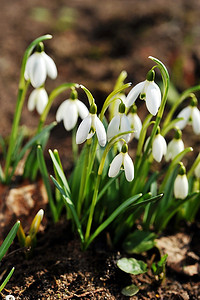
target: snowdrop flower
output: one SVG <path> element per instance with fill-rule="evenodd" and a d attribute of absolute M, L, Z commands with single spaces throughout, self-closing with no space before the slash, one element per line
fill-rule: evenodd
<path fill-rule="evenodd" d="M 135 102 L 139 95 L 140 95 L 140 99 L 145 100 L 146 100 L 146 105 L 148 110 L 151 114 L 155 116 L 157 113 L 161 103 L 161 94 L 160 89 L 156 83 L 154 81 L 155 76 L 155 72 L 152 70 L 150 70 L 147 75 L 147 79 L 144 81 L 139 83 L 131 89 L 131 90 L 128 94 L 125 101 L 126 106 L 129 107 Z"/>
<path fill-rule="evenodd" d="M 31 83 L 34 88 L 37 88 L 43 85 L 46 79 L 47 75 L 54 80 L 57 76 L 57 70 L 56 66 L 54 62 L 44 51 L 44 47 L 42 42 L 41 41 L 36 48 L 36 52 L 33 53 L 28 59 L 26 64 L 24 76 L 26 80 L 30 80 Z"/>
<path fill-rule="evenodd" d="M 136 139 L 140 139 L 139 138 L 142 127 L 142 123 L 138 115 L 137 114 L 137 109 L 136 105 L 133 105 L 131 108 L 131 110 L 127 117 L 128 117 L 129 122 L 131 127 L 134 131 L 133 135 L 134 135 Z"/>
<path fill-rule="evenodd" d="M 198 178 L 200 178 L 200 162 L 199 162 L 194 171 L 195 176 Z"/>
<path fill-rule="evenodd" d="M 188 193 L 188 182 L 186 174 L 186 172 L 185 168 L 182 163 L 181 164 L 178 175 L 177 176 L 174 183 L 174 194 L 175 198 L 180 199 L 185 199 L 187 197 Z"/>
<path fill-rule="evenodd" d="M 130 124 L 128 118 L 125 114 L 125 106 L 122 102 L 119 106 L 119 111 L 117 115 L 113 117 L 113 118 L 109 124 L 108 126 L 107 133 L 108 141 L 109 141 L 115 136 L 121 133 L 126 132 L 131 130 Z M 131 134 L 129 133 L 130 134 L 125 134 L 125 135 L 120 138 L 123 138 L 127 143 L 130 139 Z"/>
<path fill-rule="evenodd" d="M 41 88 L 37 88 L 31 92 L 31 93 L 28 99 L 28 109 L 29 111 L 33 111 L 36 107 L 36 109 L 39 114 L 42 114 L 48 102 L 48 95 L 46 91 L 42 86 Z"/>
<path fill-rule="evenodd" d="M 180 111 L 180 112 L 177 116 L 177 118 L 183 118 L 183 119 L 177 122 L 176 125 L 181 130 L 191 121 L 194 133 L 196 134 L 200 134 L 200 112 L 198 108 L 197 107 L 197 99 L 194 97 L 193 97 L 189 106 Z"/>
<path fill-rule="evenodd" d="M 167 145 L 165 140 L 163 136 L 159 133 L 159 129 L 158 128 L 158 132 L 155 137 L 152 144 L 152 154 L 154 159 L 158 162 L 160 162 L 162 159 L 163 155 L 166 155 L 167 151 Z"/>
<path fill-rule="evenodd" d="M 184 150 L 184 144 L 181 138 L 182 136 L 182 134 L 180 130 L 177 130 L 175 134 L 175 136 L 169 143 L 167 147 L 167 152 L 165 156 L 166 161 L 173 160 L 176 155 L 177 155 Z"/>
<path fill-rule="evenodd" d="M 119 172 L 122 166 L 124 167 L 125 175 L 126 178 L 129 182 L 133 180 L 134 176 L 134 166 L 132 160 L 128 154 L 127 151 L 128 151 L 128 147 L 126 143 L 124 144 L 123 145 L 121 151 L 111 162 L 108 174 L 109 177 L 116 177 Z"/>
<path fill-rule="evenodd" d="M 90 107 L 90 111 L 87 117 L 83 119 L 83 120 L 79 126 L 76 135 L 76 143 L 79 144 L 83 143 L 85 140 L 91 138 L 95 133 L 96 132 L 99 143 L 102 147 L 104 147 L 106 143 L 106 132 L 104 127 L 102 123 L 96 114 L 97 112 L 97 108 L 95 104 L 92 104 Z"/>
<path fill-rule="evenodd" d="M 68 131 L 72 130 L 75 126 L 77 122 L 79 116 L 83 119 L 87 117 L 89 113 L 89 112 L 86 106 L 81 101 L 77 99 L 77 94 L 76 90 L 72 90 L 70 97 L 70 99 L 65 100 L 59 107 L 56 114 L 56 121 L 59 122 L 62 120 L 63 120 L 65 129 Z"/>

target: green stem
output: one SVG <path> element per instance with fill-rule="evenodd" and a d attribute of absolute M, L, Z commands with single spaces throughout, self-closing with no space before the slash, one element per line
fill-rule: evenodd
<path fill-rule="evenodd" d="M 96 205 L 98 193 L 101 177 L 102 176 L 98 174 L 96 182 L 94 191 L 92 201 L 90 208 L 90 211 L 87 224 L 85 236 L 85 242 L 87 243 L 88 240 L 90 236 L 91 227 L 93 218 L 94 210 Z"/>
<path fill-rule="evenodd" d="M 88 168 L 89 158 L 90 148 L 91 144 L 87 142 L 87 146 L 84 161 L 83 174 L 82 172 L 81 179 L 79 193 L 77 205 L 77 214 L 80 219 L 81 211 L 82 204 L 85 196 L 85 194 L 87 183 L 88 173 L 91 174 L 88 172 Z"/>
<path fill-rule="evenodd" d="M 5 170 L 5 180 L 7 180 L 8 175 L 11 162 L 12 155 L 14 150 L 17 137 L 20 119 L 23 106 L 27 89 L 29 85 L 29 82 L 26 82 L 25 86 L 24 84 L 24 88 L 20 88 L 18 92 L 17 102 L 16 107 L 16 109 L 12 126 L 11 134 L 9 143 L 8 152 L 6 157 Z"/>

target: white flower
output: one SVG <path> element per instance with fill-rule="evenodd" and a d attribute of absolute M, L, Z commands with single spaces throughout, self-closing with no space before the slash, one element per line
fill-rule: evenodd
<path fill-rule="evenodd" d="M 162 159 L 163 155 L 166 155 L 167 150 L 167 146 L 166 142 L 164 138 L 161 134 L 157 134 L 154 139 L 152 145 L 152 152 L 154 159 L 158 162 L 160 162 Z"/>
<path fill-rule="evenodd" d="M 121 133 L 126 132 L 131 130 L 130 124 L 127 116 L 123 113 L 118 113 L 111 121 L 108 126 L 107 133 L 108 141 L 109 141 L 115 136 Z M 122 138 L 127 142 L 131 139 L 130 138 L 131 134 L 129 133 L 119 137 Z"/>
<path fill-rule="evenodd" d="M 36 107 L 37 112 L 40 114 L 42 114 L 48 102 L 48 95 L 45 89 L 42 87 L 43 88 L 38 88 L 32 91 L 28 99 L 28 109 L 29 111 L 33 111 Z"/>
<path fill-rule="evenodd" d="M 130 112 L 127 117 L 128 117 L 128 119 L 132 130 L 133 128 L 134 132 L 135 133 L 133 133 L 136 139 L 139 139 L 140 134 L 142 127 L 142 123 L 139 117 L 136 112 Z"/>
<path fill-rule="evenodd" d="M 200 113 L 199 109 L 195 106 L 191 106 L 191 105 L 182 110 L 177 116 L 177 118 L 183 118 L 183 120 L 178 121 L 176 124 L 177 127 L 182 130 L 189 122 L 191 120 L 194 133 L 196 134 L 200 134 Z"/>
<path fill-rule="evenodd" d="M 77 99 L 68 99 L 64 101 L 59 107 L 56 114 L 56 121 L 59 122 L 62 120 L 63 120 L 65 129 L 68 131 L 69 131 L 74 128 L 77 122 L 79 116 L 83 119 L 87 117 L 89 113 L 88 109 L 87 108 L 84 103 Z"/>
<path fill-rule="evenodd" d="M 34 88 L 37 88 L 43 85 L 46 79 L 47 75 L 54 80 L 57 76 L 57 70 L 56 66 L 54 62 L 44 51 L 38 52 L 36 51 L 29 57 L 26 64 L 24 76 L 26 80 L 30 80 Z"/>
<path fill-rule="evenodd" d="M 111 162 L 108 174 L 109 177 L 113 177 L 117 176 L 122 166 L 124 167 L 125 175 L 127 181 L 132 181 L 134 177 L 134 166 L 132 160 L 128 154 L 129 153 L 120 152 Z M 123 146 L 124 146 L 123 144 L 122 148 L 123 150 Z"/>
<path fill-rule="evenodd" d="M 161 94 L 160 89 L 156 83 L 154 81 L 150 80 L 150 81 L 146 79 L 145 81 L 139 83 L 131 89 L 131 90 L 128 94 L 125 101 L 126 106 L 129 107 L 135 102 L 139 95 L 140 95 L 141 98 L 146 100 L 146 105 L 148 110 L 151 114 L 155 116 L 157 113 L 161 103 Z"/>
<path fill-rule="evenodd" d="M 91 138 L 94 134 L 96 132 L 99 143 L 102 147 L 104 147 L 106 143 L 106 132 L 104 127 L 102 123 L 96 114 L 90 113 L 89 113 L 87 117 L 84 119 L 83 120 L 79 126 L 76 135 L 76 143 L 79 144 L 83 143 L 85 140 Z"/>
<path fill-rule="evenodd" d="M 195 176 L 198 178 L 200 178 L 200 162 L 199 162 L 194 171 Z"/>
<path fill-rule="evenodd" d="M 168 162 L 169 160 L 173 160 L 176 155 L 177 155 L 184 150 L 184 144 L 182 140 L 180 139 L 173 138 L 169 143 L 167 147 L 167 152 L 165 156 L 166 161 Z"/>
<path fill-rule="evenodd" d="M 187 197 L 188 193 L 188 182 L 186 174 L 180 175 L 182 174 L 178 174 L 175 180 L 174 185 L 174 194 L 175 198 L 180 199 L 185 199 Z"/>

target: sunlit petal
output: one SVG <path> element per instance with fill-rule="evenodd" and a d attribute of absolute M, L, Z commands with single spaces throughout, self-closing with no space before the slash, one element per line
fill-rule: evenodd
<path fill-rule="evenodd" d="M 139 95 L 142 91 L 145 85 L 145 82 L 147 81 L 142 81 L 144 82 L 141 82 L 136 85 L 131 89 L 126 98 L 124 101 L 124 104 L 128 107 L 129 107 L 135 102 Z"/>
<path fill-rule="evenodd" d="M 132 181 L 134 177 L 134 166 L 132 160 L 128 154 L 129 153 L 125 153 L 124 155 L 124 159 L 123 161 L 125 174 L 127 181 Z"/>
<path fill-rule="evenodd" d="M 165 155 L 167 151 L 167 145 L 165 139 L 159 134 L 157 134 L 153 142 L 152 147 L 152 152 L 154 159 L 158 162 L 160 162 L 162 159 L 163 155 Z"/>
<path fill-rule="evenodd" d="M 43 88 L 39 89 L 38 92 L 36 102 L 36 108 L 38 113 L 41 114 L 42 114 L 48 102 L 48 95 L 45 89 Z"/>
<path fill-rule="evenodd" d="M 78 100 L 74 100 L 77 106 L 77 108 L 79 116 L 83 119 L 87 117 L 89 113 L 88 109 L 87 108 L 84 103 L 77 99 Z"/>
<path fill-rule="evenodd" d="M 140 134 L 142 127 L 142 123 L 139 117 L 136 113 L 130 113 L 128 116 L 128 117 L 131 127 L 134 131 L 134 135 L 136 139 L 139 139 Z"/>
<path fill-rule="evenodd" d="M 174 194 L 175 198 L 180 199 L 185 199 L 187 197 L 188 193 L 188 182 L 187 178 L 185 174 L 184 175 L 180 175 L 180 173 L 176 178 L 174 184 Z"/>
<path fill-rule="evenodd" d="M 195 134 L 198 134 L 196 135 L 200 134 L 200 112 L 197 107 L 193 107 L 192 110 L 192 126 Z"/>
<path fill-rule="evenodd" d="M 111 177 L 115 177 L 119 172 L 122 165 L 123 159 L 123 154 L 121 153 L 119 153 L 112 161 L 110 165 L 109 171 L 108 172 L 108 176 Z"/>
<path fill-rule="evenodd" d="M 107 138 L 106 136 L 106 132 L 103 124 L 97 116 L 95 116 L 95 127 L 98 140 L 100 145 L 103 147 L 105 146 Z"/>
<path fill-rule="evenodd" d="M 29 111 L 33 111 L 35 109 L 37 98 L 37 93 L 38 93 L 37 89 L 34 89 L 31 93 L 28 99 L 28 105 L 27 103 L 28 109 Z"/>
<path fill-rule="evenodd" d="M 120 131 L 121 133 L 126 132 L 131 130 L 130 123 L 128 117 L 124 114 L 122 115 L 121 116 L 121 122 Z M 130 132 L 129 134 L 123 135 L 122 137 L 127 143 L 130 140 L 131 134 Z"/>
<path fill-rule="evenodd" d="M 33 87 L 37 88 L 44 84 L 46 77 L 47 73 L 46 72 L 46 68 L 44 60 L 40 53 L 35 52 L 32 56 L 34 57 L 34 59 L 31 64 L 31 69 L 29 70 L 30 80 Z"/>
<path fill-rule="evenodd" d="M 177 118 L 183 118 L 183 120 L 178 121 L 176 124 L 177 127 L 182 130 L 187 124 L 191 115 L 192 111 L 191 112 L 191 107 L 189 106 L 187 107 L 186 107 L 182 110 L 180 112 L 177 116 Z"/>
<path fill-rule="evenodd" d="M 68 104 L 67 108 L 64 113 L 66 114 L 63 117 L 64 126 L 67 131 L 68 131 L 72 130 L 75 126 L 77 122 L 78 118 L 78 113 L 76 105 L 74 100 L 68 100 Z"/>
<path fill-rule="evenodd" d="M 151 114 L 155 116 L 157 113 L 161 103 L 161 94 L 160 90 L 157 85 L 153 82 L 151 82 L 148 87 L 146 94 L 146 105 L 148 110 Z"/>
<path fill-rule="evenodd" d="M 56 113 L 56 121 L 59 122 L 63 120 L 65 116 L 66 111 L 68 111 L 69 99 L 68 99 L 64 101 L 63 101 L 59 107 Z"/>
<path fill-rule="evenodd" d="M 114 136 L 115 136 L 119 133 L 120 121 L 120 116 L 118 113 L 117 115 L 113 117 L 113 118 L 109 124 L 107 130 L 107 136 L 109 142 Z"/>
<path fill-rule="evenodd" d="M 83 143 L 87 138 L 91 128 L 91 122 L 92 122 L 91 118 L 91 114 L 89 114 L 81 123 L 78 128 L 76 135 L 76 143 L 79 144 Z"/>
<path fill-rule="evenodd" d="M 42 53 L 41 51 L 41 54 L 45 62 L 46 68 L 47 73 L 48 75 L 51 79 L 55 79 L 57 76 L 57 69 L 55 64 L 52 58 L 50 57 L 43 51 Z"/>

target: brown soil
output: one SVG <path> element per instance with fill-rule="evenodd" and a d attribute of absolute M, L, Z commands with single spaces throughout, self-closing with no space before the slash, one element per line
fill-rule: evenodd
<path fill-rule="evenodd" d="M 27 1 L 23 0 L 19 1 L 6 0 L 1 2 L 0 19 L 1 52 L 0 63 L 1 74 L 0 87 L 1 108 L 0 113 L 1 134 L 5 136 L 9 135 L 15 106 L 21 59 L 28 44 L 37 37 L 50 32 L 54 38 L 44 44 L 48 53 L 55 61 L 58 67 L 59 77 L 54 81 L 48 80 L 46 88 L 49 92 L 60 83 L 67 82 L 73 82 L 82 83 L 91 90 L 98 104 L 101 105 L 107 94 L 111 92 L 116 79 L 120 72 L 124 69 L 128 72 L 128 81 L 135 83 L 141 81 L 152 64 L 147 57 L 151 55 L 157 57 L 165 63 L 177 88 L 181 90 L 198 83 L 200 72 L 199 20 L 200 2 L 195 0 L 166 1 L 162 0 L 126 0 L 122 1 L 116 0 L 111 1 L 101 0 L 70 1 L 61 0 L 53 1 L 43 0 Z M 52 225 L 47 209 L 44 230 L 38 237 L 38 244 L 33 255 L 29 260 L 25 260 L 23 251 L 15 243 L 2 263 L 0 273 L 14 265 L 17 269 L 2 294 L 2 299 L 9 293 L 13 295 L 18 299 L 127 299 L 121 293 L 121 289 L 132 282 L 140 286 L 140 292 L 130 299 L 200 299 L 199 260 L 200 254 L 199 233 L 199 224 L 183 227 L 182 234 L 188 234 L 191 238 L 181 248 L 187 248 L 177 266 L 169 260 L 167 268 L 167 277 L 163 285 L 158 285 L 150 272 L 142 276 L 132 277 L 121 272 L 116 265 L 116 260 L 126 254 L 120 250 L 109 249 L 103 235 L 87 252 L 81 251 L 79 242 L 71 236 L 69 226 L 64 219 L 56 225 Z M 48 147 L 58 149 L 65 169 L 70 170 L 71 166 L 71 137 L 63 128 L 61 123 L 53 130 Z M 29 113 L 24 106 L 21 123 L 31 128 L 35 127 L 38 121 L 38 115 Z M 53 121 L 57 107 L 69 94 L 64 94 L 55 101 L 49 115 L 47 122 Z M 37 204 L 28 211 L 23 218 L 23 225 L 27 228 L 31 218 L 27 218 L 37 210 Z M 196 273 L 184 272 L 184 266 L 190 266 Z M 142 258 L 148 262 L 154 253 L 150 253 Z M 179 239 L 184 240 L 184 236 L 178 239 L 175 233 L 174 238 L 179 246 Z M 199 149 L 199 141 L 196 141 L 196 153 Z M 5 199 L 5 194 L 1 194 L 1 204 Z M 171 235 L 169 241 L 164 243 L 171 245 Z M 85 99 L 82 92 L 79 97 Z M 10 214 L 8 219 L 14 221 Z M 141 106 L 139 113 L 143 114 Z M 5 211 L 1 210 L 1 216 Z M 48 153 L 46 157 L 48 162 Z"/>

